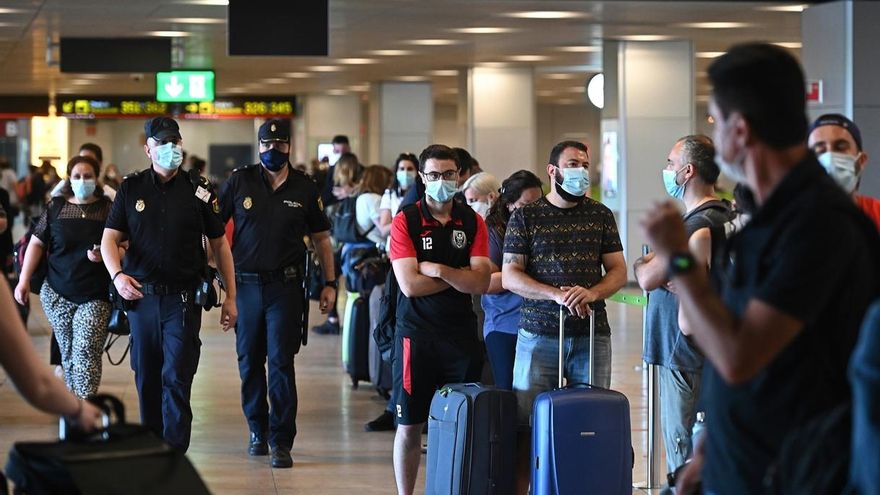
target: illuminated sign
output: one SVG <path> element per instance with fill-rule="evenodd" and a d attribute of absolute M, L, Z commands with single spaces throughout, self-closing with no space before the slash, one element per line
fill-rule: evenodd
<path fill-rule="evenodd" d="M 244 119 L 276 117 L 281 118 L 292 118 L 296 110 L 296 99 L 291 97 L 224 98 L 213 101 L 173 103 L 156 101 L 148 98 L 134 97 L 97 98 L 64 96 L 57 96 L 59 115 L 74 119 L 139 118 L 147 118 L 162 115 L 169 115 L 184 119 Z"/>
<path fill-rule="evenodd" d="M 209 102 L 214 101 L 214 82 L 215 76 L 213 71 L 174 71 L 170 72 L 156 72 L 156 100 L 163 102 Z"/>
<path fill-rule="evenodd" d="M 31 122 L 31 140 L 30 163 L 37 166 L 44 160 L 49 160 L 59 173 L 63 177 L 68 158 L 68 120 L 63 117 L 32 117 Z"/>

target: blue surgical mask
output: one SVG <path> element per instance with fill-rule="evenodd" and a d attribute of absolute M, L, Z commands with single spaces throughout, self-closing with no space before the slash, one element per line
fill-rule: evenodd
<path fill-rule="evenodd" d="M 426 195 L 435 201 L 442 203 L 446 203 L 452 200 L 457 191 L 457 182 L 454 180 L 438 180 L 434 181 L 426 181 Z"/>
<path fill-rule="evenodd" d="M 856 189 L 858 185 L 858 174 L 856 170 L 856 164 L 858 157 L 843 153 L 835 152 L 825 152 L 817 157 L 819 162 L 836 183 L 848 193 L 853 193 Z"/>
<path fill-rule="evenodd" d="M 272 172 L 279 172 L 289 160 L 289 153 L 284 153 L 274 148 L 271 148 L 264 152 L 260 153 L 260 159 L 262 163 L 266 168 L 268 170 Z"/>
<path fill-rule="evenodd" d="M 686 183 L 679 185 L 676 181 L 678 173 L 682 170 L 677 171 L 667 170 L 663 169 L 662 172 L 662 176 L 666 192 L 672 197 L 679 200 L 683 199 Z"/>
<path fill-rule="evenodd" d="M 154 147 L 155 153 L 154 161 L 158 166 L 171 171 L 176 170 L 181 164 L 183 160 L 182 148 L 178 145 L 169 142 L 165 144 Z"/>
<path fill-rule="evenodd" d="M 584 168 L 580 167 L 574 168 L 561 168 L 557 167 L 557 170 L 561 171 L 562 175 L 562 183 L 559 182 L 558 173 L 556 180 L 558 185 L 566 192 L 575 197 L 581 197 L 585 195 L 589 187 L 589 180 L 588 171 Z"/>
<path fill-rule="evenodd" d="M 415 171 L 399 170 L 396 173 L 396 177 L 397 181 L 402 189 L 407 189 L 414 184 L 416 175 Z"/>
<path fill-rule="evenodd" d="M 79 200 L 84 200 L 93 195 L 96 188 L 96 181 L 93 179 L 70 179 L 70 185 L 75 197 Z"/>

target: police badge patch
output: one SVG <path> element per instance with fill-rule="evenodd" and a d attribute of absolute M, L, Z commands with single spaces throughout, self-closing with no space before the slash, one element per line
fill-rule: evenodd
<path fill-rule="evenodd" d="M 135 208 L 136 212 L 140 212 L 144 211 L 145 207 L 145 203 L 143 199 L 139 199 L 136 201 Z"/>
<path fill-rule="evenodd" d="M 462 231 L 458 230 L 453 230 L 452 235 L 452 244 L 454 248 L 458 249 L 462 249 L 465 247 L 467 240 L 466 234 Z"/>

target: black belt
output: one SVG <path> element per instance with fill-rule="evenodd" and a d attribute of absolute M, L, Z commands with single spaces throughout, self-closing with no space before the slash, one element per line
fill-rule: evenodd
<path fill-rule="evenodd" d="M 303 271 L 301 267 L 297 266 L 290 266 L 280 269 L 267 271 L 253 272 L 236 272 L 235 279 L 237 283 L 248 284 L 259 284 L 263 285 L 276 282 L 300 279 L 303 279 Z"/>
<path fill-rule="evenodd" d="M 173 295 L 193 292 L 193 288 L 172 285 L 154 284 L 143 284 L 139 290 L 142 294 L 160 296 Z"/>

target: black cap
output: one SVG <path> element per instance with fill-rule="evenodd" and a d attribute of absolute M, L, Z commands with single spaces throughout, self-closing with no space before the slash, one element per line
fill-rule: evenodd
<path fill-rule="evenodd" d="M 840 127 L 848 131 L 853 138 L 859 151 L 861 151 L 863 147 L 862 139 L 860 131 L 858 127 L 855 123 L 845 116 L 840 114 L 825 114 L 816 119 L 810 127 L 808 134 L 811 134 L 816 128 L 827 125 L 831 125 Z"/>
<path fill-rule="evenodd" d="M 179 129 L 178 123 L 174 119 L 167 117 L 156 117 L 147 121 L 144 126 L 145 134 L 147 138 L 153 138 L 158 141 L 162 140 L 169 137 L 175 137 L 178 139 L 182 139 Z"/>
<path fill-rule="evenodd" d="M 290 140 L 290 121 L 286 119 L 269 119 L 260 126 L 258 134 L 260 142 L 276 141 L 289 142 Z"/>

